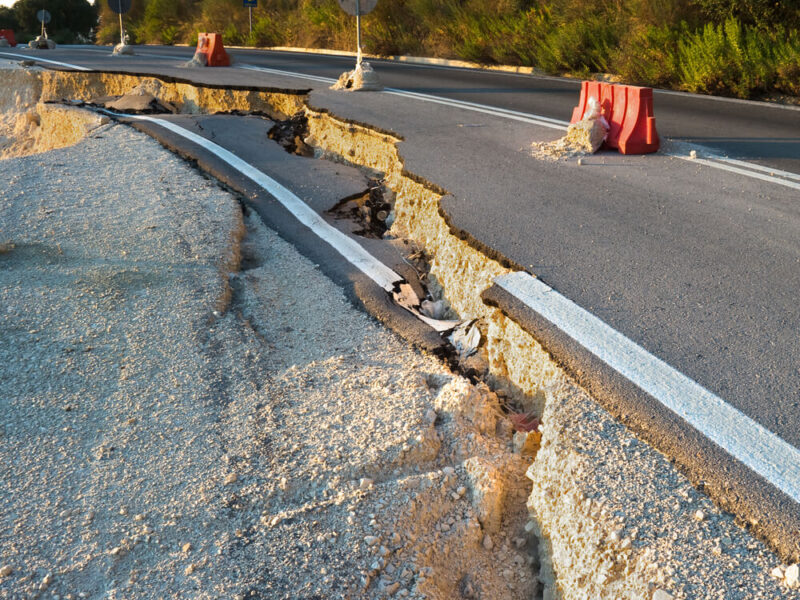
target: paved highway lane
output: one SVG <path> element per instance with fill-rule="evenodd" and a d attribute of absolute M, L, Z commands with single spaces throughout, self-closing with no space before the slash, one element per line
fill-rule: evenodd
<path fill-rule="evenodd" d="M 781 105 L 714 98 L 669 91 L 657 90 L 655 97 L 657 127 L 661 136 L 683 142 L 705 146 L 731 157 L 751 161 L 800 174 L 800 106 L 785 107 Z M 387 87 L 467 101 L 569 121 L 579 93 L 579 81 L 566 79 L 471 70 L 459 68 L 417 65 L 390 61 L 370 60 Z M 336 79 L 343 71 L 352 68 L 353 58 L 311 54 L 232 49 L 230 53 L 243 63 Z M 140 49 L 141 54 L 158 54 L 164 56 L 191 57 L 193 51 L 188 48 L 160 47 Z"/>
<path fill-rule="evenodd" d="M 655 102 L 658 131 L 663 138 L 710 148 L 722 155 L 800 174 L 800 107 L 768 103 L 723 99 L 656 89 Z M 568 121 L 579 94 L 579 82 L 575 80 L 447 67 L 419 65 L 374 59 L 370 61 L 379 73 L 383 83 L 388 87 L 475 103 Z M 334 79 L 353 66 L 354 58 L 303 53 L 278 52 L 235 48 L 228 50 L 240 63 Z M 193 49 L 184 47 L 136 47 L 139 55 L 154 58 L 188 60 L 193 54 Z M 87 52 L 108 55 L 110 48 L 82 48 L 84 60 Z M 70 53 L 74 51 L 69 47 L 58 51 Z"/>
<path fill-rule="evenodd" d="M 326 83 L 242 69 L 178 70 L 177 63 L 193 54 L 188 48 L 144 48 L 135 59 L 111 59 L 103 49 L 64 49 L 45 56 L 94 68 L 138 70 L 230 84 L 312 87 L 311 103 L 341 116 L 398 132 L 405 138 L 400 147 L 407 169 L 450 191 L 442 205 L 454 225 L 537 275 L 551 287 L 793 445 L 800 448 L 800 306 L 800 189 L 772 179 L 767 181 L 664 155 L 628 157 L 606 152 L 587 159 L 583 168 L 572 162 L 549 163 L 533 160 L 526 151 L 531 141 L 557 138 L 558 131 L 485 113 L 388 94 L 347 94 L 329 91 Z M 720 148 L 738 138 L 741 157 L 800 174 L 800 110 L 663 93 L 657 97 L 656 116 L 660 133 L 687 140 L 715 138 Z M 553 79 L 374 62 L 386 85 L 565 120 L 577 100 L 577 83 Z M 231 50 L 242 63 L 332 79 L 353 64 L 351 59 L 307 55 Z"/>

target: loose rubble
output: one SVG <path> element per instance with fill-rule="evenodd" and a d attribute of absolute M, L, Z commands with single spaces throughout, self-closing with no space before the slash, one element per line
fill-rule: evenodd
<path fill-rule="evenodd" d="M 586 115 L 579 121 L 569 125 L 566 135 L 559 139 L 551 142 L 534 142 L 531 147 L 533 156 L 540 159 L 555 160 L 593 154 L 600 149 L 609 131 L 609 125 L 600 112 L 596 99 L 592 97 L 589 101 Z"/>
<path fill-rule="evenodd" d="M 335 90 L 356 91 L 379 91 L 384 88 L 369 62 L 361 61 L 356 66 L 354 70 L 343 73 L 331 88 Z"/>

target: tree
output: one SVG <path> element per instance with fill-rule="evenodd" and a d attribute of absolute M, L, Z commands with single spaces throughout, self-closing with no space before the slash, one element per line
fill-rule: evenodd
<path fill-rule="evenodd" d="M 78 35 L 88 36 L 91 28 L 95 27 L 97 23 L 97 15 L 96 8 L 86 0 L 19 0 L 14 4 L 13 9 L 21 30 L 30 33 L 37 33 L 41 26 L 36 13 L 43 8 L 51 13 L 51 21 L 47 26 L 49 31 L 59 32 L 66 41 L 71 41 Z"/>
<path fill-rule="evenodd" d="M 10 29 L 15 31 L 19 30 L 19 24 L 13 9 L 5 6 L 0 6 L 0 29 Z"/>

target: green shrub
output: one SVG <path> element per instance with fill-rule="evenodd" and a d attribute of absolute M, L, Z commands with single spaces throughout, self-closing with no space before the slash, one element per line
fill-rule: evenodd
<path fill-rule="evenodd" d="M 700 31 L 692 33 L 687 32 L 678 43 L 679 68 L 682 88 L 692 92 L 730 95 L 747 98 L 760 95 L 775 87 L 777 82 L 785 89 L 798 89 L 792 78 L 797 71 L 800 46 L 797 31 L 788 32 L 782 27 L 767 31 L 754 26 L 742 25 L 736 18 L 730 17 L 720 25 L 708 24 Z"/>
<path fill-rule="evenodd" d="M 267 47 L 280 45 L 283 43 L 282 32 L 275 21 L 270 16 L 263 16 L 254 20 L 252 33 L 249 33 L 246 40 L 246 45 L 251 46 Z"/>
<path fill-rule="evenodd" d="M 680 28 L 665 26 L 648 26 L 626 37 L 612 54 L 611 64 L 612 70 L 626 82 L 657 87 L 669 87 L 679 82 L 679 63 L 677 50 L 681 32 L 686 30 L 685 24 Z"/>
<path fill-rule="evenodd" d="M 585 77 L 594 72 L 607 72 L 609 68 L 609 60 L 612 49 L 618 44 L 617 33 L 611 24 L 599 14 L 584 19 L 567 22 L 553 28 L 539 46 L 539 66 L 550 72 L 557 73 L 570 72 Z"/>

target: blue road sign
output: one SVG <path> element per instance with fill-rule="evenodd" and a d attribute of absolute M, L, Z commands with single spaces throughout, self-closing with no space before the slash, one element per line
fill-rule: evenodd
<path fill-rule="evenodd" d="M 253 8 L 257 7 L 257 0 L 243 0 L 243 6 Z"/>

